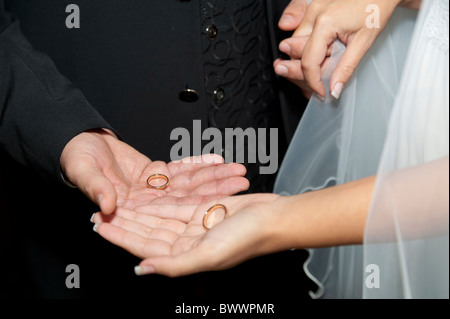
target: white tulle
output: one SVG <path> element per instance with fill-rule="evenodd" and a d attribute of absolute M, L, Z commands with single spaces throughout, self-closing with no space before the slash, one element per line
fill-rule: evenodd
<path fill-rule="evenodd" d="M 424 2 L 417 24 L 401 85 L 391 117 L 386 141 L 379 170 L 379 176 L 366 228 L 364 244 L 364 266 L 376 264 L 380 271 L 380 287 L 368 289 L 372 285 L 364 285 L 363 296 L 367 298 L 449 298 L 449 126 L 449 61 L 448 50 L 449 18 L 448 1 L 433 0 Z"/>
<path fill-rule="evenodd" d="M 357 298 L 448 297 L 448 125 L 448 2 L 439 0 L 425 1 L 418 20 L 416 11 L 398 8 L 385 30 L 361 63 L 352 79 L 346 86 L 339 101 L 312 99 L 299 125 L 280 170 L 275 187 L 275 192 L 285 195 L 297 194 L 378 174 L 377 184 L 367 225 L 364 246 L 347 246 L 310 250 L 310 257 L 305 265 L 305 270 L 318 285 L 318 290 L 310 293 L 313 298 Z M 332 63 L 323 79 L 325 83 L 345 48 L 337 41 L 332 58 Z M 380 286 L 366 285 L 366 280 L 372 279 L 373 264 L 379 269 Z M 436 3 L 439 7 L 440 24 L 429 14 L 436 13 Z M 445 8 L 447 8 L 447 31 L 441 30 L 445 24 Z M 447 169 L 447 175 L 435 173 Z"/>

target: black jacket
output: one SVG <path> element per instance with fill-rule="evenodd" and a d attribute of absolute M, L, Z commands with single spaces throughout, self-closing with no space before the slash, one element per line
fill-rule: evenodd
<path fill-rule="evenodd" d="M 202 120 L 202 127 L 280 128 L 280 158 L 297 124 L 305 102 L 300 93 L 285 81 L 275 77 L 272 68 L 281 34 L 276 30 L 276 23 L 287 1 L 251 0 L 215 1 L 215 8 L 206 0 L 179 1 L 171 0 L 130 1 L 118 0 L 34 0 L 6 0 L 0 2 L 0 145 L 3 150 L 1 171 L 6 202 L 3 214 L 7 215 L 15 248 L 7 247 L 3 250 L 7 260 L 20 259 L 21 267 L 4 266 L 10 282 L 8 294 L 35 296 L 68 297 L 98 294 L 113 295 L 125 288 L 134 289 L 135 293 L 170 294 L 172 287 L 183 287 L 188 296 L 195 281 L 197 295 L 205 295 L 205 274 L 174 280 L 159 278 L 135 279 L 131 269 L 139 260 L 105 242 L 92 232 L 89 217 L 97 208 L 75 190 L 68 189 L 54 182 L 59 178 L 59 157 L 64 146 L 73 136 L 90 128 L 106 127 L 115 129 L 123 140 L 154 160 L 168 161 L 171 148 L 176 141 L 169 141 L 173 128 L 182 127 L 192 131 L 193 119 Z M 85 284 L 77 292 L 64 287 L 65 266 L 70 263 L 79 264 Z M 273 176 L 264 177 L 257 174 L 257 165 L 248 165 L 250 178 L 257 191 L 270 191 Z M 66 28 L 67 7 L 72 2 L 80 7 L 80 28 Z M 155 286 L 159 288 L 149 293 L 148 286 Z M 31 181 L 24 188 L 23 180 Z M 23 287 L 13 284 L 17 279 Z M 18 222 L 23 228 L 17 232 Z"/>

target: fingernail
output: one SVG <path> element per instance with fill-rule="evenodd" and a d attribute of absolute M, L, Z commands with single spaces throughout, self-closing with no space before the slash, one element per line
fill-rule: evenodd
<path fill-rule="evenodd" d="M 315 92 L 314 91 L 313 95 L 322 102 L 325 102 L 325 97 L 322 96 Z"/>
<path fill-rule="evenodd" d="M 331 93 L 331 94 L 336 100 L 339 99 L 341 94 L 344 87 L 344 84 L 341 82 L 337 82 L 339 83 L 336 83 Z"/>
<path fill-rule="evenodd" d="M 279 65 L 275 67 L 275 73 L 280 76 L 283 76 L 284 77 L 288 75 L 289 71 L 287 67 L 283 65 Z"/>
<path fill-rule="evenodd" d="M 136 275 L 139 276 L 151 274 L 155 273 L 155 271 L 154 267 L 150 266 L 136 266 L 134 269 Z"/>
<path fill-rule="evenodd" d="M 287 43 L 285 42 L 281 42 L 279 46 L 279 50 L 284 53 L 287 54 L 289 54 L 291 50 L 291 46 Z"/>
<path fill-rule="evenodd" d="M 91 223 L 94 223 L 94 218 L 96 214 L 95 212 L 91 217 L 90 220 Z"/>
<path fill-rule="evenodd" d="M 290 15 L 283 15 L 281 18 L 279 23 L 285 25 L 289 25 L 293 23 L 294 21 L 294 17 Z"/>
<path fill-rule="evenodd" d="M 95 232 L 99 232 L 97 231 L 100 224 L 96 224 L 93 226 L 93 231 Z"/>

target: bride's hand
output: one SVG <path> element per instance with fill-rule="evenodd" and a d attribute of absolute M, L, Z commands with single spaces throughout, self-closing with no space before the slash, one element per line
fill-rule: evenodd
<path fill-rule="evenodd" d="M 270 209 L 271 204 L 281 197 L 273 194 L 257 194 L 224 198 L 220 201 L 199 205 L 150 205 L 138 207 L 134 210 L 119 208 L 111 217 L 97 213 L 93 218 L 97 232 L 108 241 L 125 249 L 135 255 L 144 259 L 136 270 L 138 275 L 157 273 L 172 277 L 180 276 L 205 271 L 226 269 L 253 257 L 277 251 L 277 241 L 274 237 L 274 209 Z M 217 224 L 208 231 L 203 228 L 203 218 L 206 211 L 216 203 L 225 204 L 230 216 Z"/>
<path fill-rule="evenodd" d="M 375 5 L 373 0 L 314 0 L 308 8 L 299 27 L 295 31 L 292 37 L 281 42 L 280 50 L 291 57 L 291 61 L 278 62 L 276 71 L 277 73 L 290 79 L 304 80 L 310 88 L 320 96 L 325 97 L 326 91 L 321 79 L 327 59 L 330 55 L 333 42 L 338 39 L 347 45 L 347 49 L 332 75 L 330 83 L 330 90 L 337 99 L 341 93 L 343 88 L 354 72 L 359 63 L 370 48 L 387 23 L 400 0 L 378 0 Z M 372 13 L 374 20 L 379 19 L 379 24 L 371 25 L 367 23 Z M 284 73 L 280 73 L 280 66 L 285 66 Z"/>

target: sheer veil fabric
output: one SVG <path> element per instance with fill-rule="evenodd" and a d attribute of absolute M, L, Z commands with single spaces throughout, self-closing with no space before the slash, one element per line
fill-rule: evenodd
<path fill-rule="evenodd" d="M 367 288 L 372 285 L 364 285 L 363 297 L 372 298 L 449 298 L 449 55 L 449 0 L 427 0 L 423 4 L 417 23 L 401 84 L 390 120 L 387 137 L 378 172 L 379 176 L 366 228 L 364 244 L 364 266 L 378 265 L 380 274 L 380 288 Z"/>
<path fill-rule="evenodd" d="M 336 247 L 309 250 L 310 256 L 304 266 L 305 271 L 318 286 L 317 290 L 310 293 L 313 298 L 449 298 L 448 282 L 448 216 L 449 212 L 448 195 L 449 184 L 448 173 L 449 134 L 448 117 L 448 0 L 424 0 L 420 13 L 406 9 L 397 9 L 388 25 L 360 65 L 337 102 L 328 97 L 325 102 L 312 99 L 297 129 L 277 178 L 275 192 L 284 195 L 298 194 L 378 174 L 378 178 L 366 227 L 364 245 Z M 341 43 L 336 42 L 328 69 L 324 77 L 325 86 L 345 47 Z"/>

